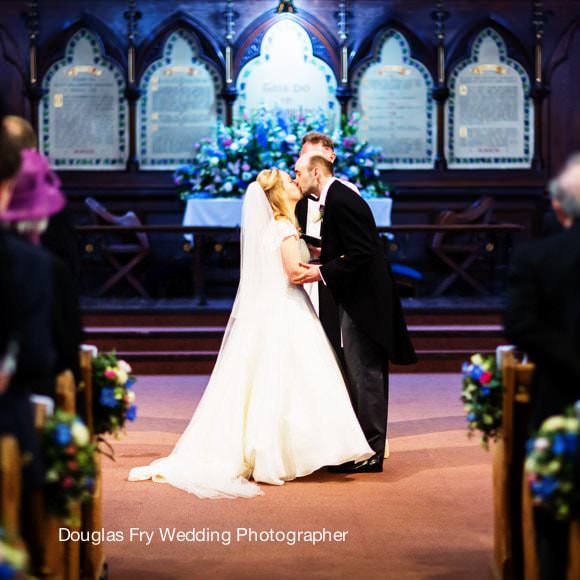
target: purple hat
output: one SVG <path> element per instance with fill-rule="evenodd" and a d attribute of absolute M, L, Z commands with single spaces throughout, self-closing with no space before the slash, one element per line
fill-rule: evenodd
<path fill-rule="evenodd" d="M 14 222 L 43 220 L 59 212 L 66 205 L 66 200 L 60 189 L 61 182 L 57 175 L 52 171 L 46 158 L 40 153 L 34 149 L 22 150 L 22 165 L 17 177 L 10 205 L 0 217 L 4 221 Z"/>

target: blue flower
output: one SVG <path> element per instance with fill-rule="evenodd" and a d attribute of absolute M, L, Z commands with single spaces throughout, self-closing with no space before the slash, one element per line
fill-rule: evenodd
<path fill-rule="evenodd" d="M 134 421 L 136 419 L 137 413 L 136 415 L 137 409 L 136 405 L 132 405 L 127 411 L 126 415 L 126 419 L 130 421 Z"/>
<path fill-rule="evenodd" d="M 473 365 L 473 367 L 471 370 L 471 378 L 476 381 L 478 381 L 483 373 L 483 369 L 481 367 L 477 365 Z"/>
<path fill-rule="evenodd" d="M 539 481 L 532 483 L 532 491 L 534 495 L 538 497 L 543 501 L 549 498 L 553 493 L 559 486 L 558 481 L 552 476 L 548 476 Z"/>
<path fill-rule="evenodd" d="M 16 572 L 14 568 L 7 562 L 0 562 L 0 579 L 5 580 L 3 579 L 10 580 L 16 577 Z"/>
<path fill-rule="evenodd" d="M 573 433 L 569 433 L 564 436 L 566 448 L 566 453 L 571 456 L 575 456 L 578 451 L 578 435 Z"/>
<path fill-rule="evenodd" d="M 55 432 L 55 438 L 59 445 L 65 446 L 72 442 L 72 436 L 70 426 L 64 423 L 60 423 L 56 425 Z"/>
<path fill-rule="evenodd" d="M 535 442 L 535 438 L 531 438 L 527 440 L 526 445 L 526 454 L 528 455 L 532 453 L 534 449 Z"/>
<path fill-rule="evenodd" d="M 469 371 L 470 364 L 468 362 L 464 362 L 462 365 L 461 370 L 463 374 L 467 374 Z"/>
<path fill-rule="evenodd" d="M 282 130 L 285 134 L 289 132 L 289 126 L 284 115 L 279 109 L 277 112 L 277 121 L 278 125 Z"/>
<path fill-rule="evenodd" d="M 553 439 L 552 448 L 553 453 L 557 455 L 563 455 L 566 450 L 566 443 L 565 439 L 562 435 L 556 434 Z"/>
<path fill-rule="evenodd" d="M 136 379 L 133 377 L 129 377 L 126 383 L 125 384 L 125 388 L 130 388 L 136 383 Z"/>
<path fill-rule="evenodd" d="M 106 407 L 113 408 L 117 406 L 117 401 L 114 393 L 114 389 L 106 387 L 101 390 L 100 398 L 99 401 L 102 406 Z"/>
<path fill-rule="evenodd" d="M 474 412 L 470 412 L 467 416 L 467 420 L 470 422 L 474 422 L 475 421 L 477 417 L 475 413 Z"/>
<path fill-rule="evenodd" d="M 489 388 L 485 387 L 484 387 L 480 389 L 480 393 L 484 396 L 488 396 L 490 393 L 491 392 Z"/>
<path fill-rule="evenodd" d="M 268 139 L 267 128 L 263 124 L 259 124 L 256 131 L 256 139 L 259 146 L 265 150 L 268 146 Z"/>

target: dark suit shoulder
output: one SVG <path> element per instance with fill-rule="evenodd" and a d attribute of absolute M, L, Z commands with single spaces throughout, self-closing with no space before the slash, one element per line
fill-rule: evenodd
<path fill-rule="evenodd" d="M 5 241 L 7 250 L 12 257 L 13 263 L 23 269 L 33 268 L 45 266 L 51 263 L 51 256 L 47 251 L 13 235 L 8 235 Z M 29 275 L 34 275 L 34 270 L 29 270 Z"/>
<path fill-rule="evenodd" d="M 513 263 L 526 263 L 530 264 L 539 263 L 546 265 L 545 260 L 560 258 L 565 251 L 575 251 L 580 252 L 579 248 L 580 240 L 580 224 L 576 224 L 574 227 L 548 237 L 532 240 L 522 244 L 514 250 L 513 259 Z"/>
<path fill-rule="evenodd" d="M 357 198 L 360 200 L 362 200 L 361 196 L 354 191 L 354 190 L 347 186 L 338 179 L 336 179 L 331 185 L 328 191 L 329 195 L 331 194 L 335 198 L 346 199 L 348 200 Z"/>
<path fill-rule="evenodd" d="M 368 204 L 359 194 L 338 180 L 336 180 L 329 188 L 326 206 L 330 205 L 340 205 L 348 207 L 350 211 L 355 211 L 367 213 L 373 215 Z"/>

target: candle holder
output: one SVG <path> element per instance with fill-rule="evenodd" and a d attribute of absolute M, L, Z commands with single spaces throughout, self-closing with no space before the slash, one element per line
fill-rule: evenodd
<path fill-rule="evenodd" d="M 36 134 L 38 134 L 39 122 L 39 104 L 45 93 L 43 89 L 39 78 L 38 55 L 38 39 L 40 31 L 40 18 L 38 0 L 33 0 L 28 3 L 28 9 L 23 15 L 28 33 L 29 45 L 28 55 L 29 57 L 28 67 L 29 71 L 26 89 L 26 95 L 30 102 L 31 110 L 31 122 Z"/>
<path fill-rule="evenodd" d="M 137 0 L 128 0 L 128 10 L 123 14 L 127 22 L 127 38 L 128 42 L 127 65 L 127 78 L 125 96 L 128 102 L 129 112 L 129 122 L 128 126 L 129 134 L 129 152 L 127 162 L 127 170 L 132 172 L 137 171 L 139 167 L 139 163 L 137 155 L 137 103 L 141 96 L 141 91 L 138 86 L 136 75 L 136 39 L 138 35 L 138 22 L 142 17 L 142 13 L 137 10 Z"/>
<path fill-rule="evenodd" d="M 435 10 L 431 12 L 431 17 L 435 24 L 435 35 L 437 42 L 436 46 L 437 54 L 437 78 L 432 93 L 433 98 L 437 104 L 437 143 L 435 159 L 435 167 L 440 170 L 445 170 L 447 166 L 445 154 L 445 105 L 449 95 L 449 91 L 446 83 L 445 62 L 445 45 L 446 33 L 445 24 L 450 15 L 448 11 L 444 9 L 444 4 L 443 0 L 436 0 L 435 6 Z"/>

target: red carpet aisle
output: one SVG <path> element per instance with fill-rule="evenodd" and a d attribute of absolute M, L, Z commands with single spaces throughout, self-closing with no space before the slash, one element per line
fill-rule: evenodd
<path fill-rule="evenodd" d="M 281 487 L 264 486 L 265 496 L 249 500 L 201 500 L 166 485 L 125 481 L 130 468 L 169 453 L 180 432 L 184 429 L 206 383 L 206 377 L 141 377 L 137 386 L 140 417 L 125 439 L 115 443 L 117 462 L 105 461 L 105 529 L 124 531 L 125 541 L 106 544 L 111 579 L 156 578 L 321 578 L 464 579 L 487 578 L 492 546 L 490 455 L 481 450 L 477 441 L 466 439 L 463 410 L 459 400 L 460 376 L 448 375 L 393 375 L 392 384 L 390 431 L 391 458 L 385 462 L 385 473 L 354 476 L 334 475 L 321 472 Z M 234 541 L 237 527 L 258 530 L 349 530 L 345 542 L 289 545 L 282 542 L 252 543 Z M 162 543 L 158 528 L 185 530 L 208 528 L 213 531 L 232 531 L 232 542 Z M 156 533 L 150 546 L 129 539 L 130 527 Z"/>

